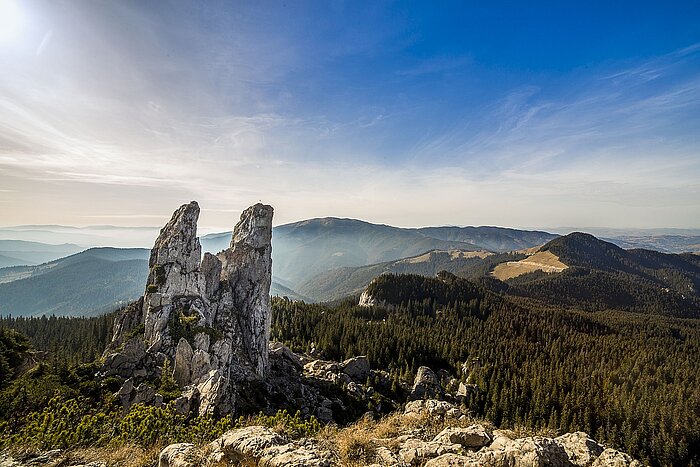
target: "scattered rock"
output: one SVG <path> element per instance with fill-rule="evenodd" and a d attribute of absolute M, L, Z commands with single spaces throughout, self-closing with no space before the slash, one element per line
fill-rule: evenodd
<path fill-rule="evenodd" d="M 454 405 L 446 401 L 442 401 L 431 399 L 426 400 L 419 400 L 408 402 L 405 407 L 404 413 L 407 414 L 438 416 L 453 418 L 458 418 L 462 415 L 461 410 Z"/>
<path fill-rule="evenodd" d="M 639 461 L 632 459 L 629 455 L 607 447 L 601 454 L 591 465 L 591 467 L 642 467 L 642 465 Z"/>
<path fill-rule="evenodd" d="M 599 444 L 583 432 L 577 432 L 573 433 L 568 433 L 554 439 L 561 444 L 567 454 L 569 459 L 573 465 L 582 467 L 589 466 L 595 459 L 599 457 L 605 448 Z"/>
<path fill-rule="evenodd" d="M 491 442 L 491 438 L 485 429 L 482 425 L 472 425 L 466 428 L 452 427 L 446 428 L 435 437 L 432 441 L 448 444 L 457 444 L 469 449 L 478 449 L 489 444 Z"/>
<path fill-rule="evenodd" d="M 367 377 L 370 376 L 371 370 L 369 361 L 366 356 L 359 356 L 344 361 L 341 365 L 342 371 L 351 378 L 357 382 L 364 383 Z"/>
<path fill-rule="evenodd" d="M 408 465 L 422 465 L 426 460 L 434 458 L 446 453 L 461 453 L 462 449 L 458 444 L 449 444 L 431 441 L 427 442 L 419 439 L 411 438 L 401 444 L 399 452 L 399 458 Z"/>
<path fill-rule="evenodd" d="M 425 463 L 425 467 L 483 467 L 484 465 L 479 460 L 462 455 L 451 453 L 447 453 L 430 460 Z"/>
<path fill-rule="evenodd" d="M 437 376 L 430 368 L 423 366 L 418 369 L 408 400 L 434 399 L 439 399 L 445 395 Z"/>
<path fill-rule="evenodd" d="M 195 467 L 196 464 L 193 462 L 190 456 L 192 452 L 195 448 L 193 444 L 187 443 L 180 443 L 167 446 L 160 454 L 159 457 L 158 467 Z"/>

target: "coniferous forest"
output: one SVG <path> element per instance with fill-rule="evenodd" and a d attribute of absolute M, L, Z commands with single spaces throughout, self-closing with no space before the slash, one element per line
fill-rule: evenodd
<path fill-rule="evenodd" d="M 331 304 L 308 304 L 281 298 L 273 299 L 273 337 L 297 351 L 319 353 L 325 358 L 337 360 L 367 354 L 373 368 L 385 369 L 404 386 L 411 383 L 418 367 L 425 364 L 436 371 L 443 369 L 477 388 L 467 405 L 473 416 L 484 417 L 500 427 L 544 428 L 562 433 L 581 430 L 654 466 L 700 465 L 700 364 L 695 357 L 700 352 L 700 320 L 675 318 L 658 314 L 611 310 L 591 312 L 546 305 L 528 297 L 508 296 L 494 290 L 492 282 L 471 282 L 443 273 L 439 279 L 414 276 L 384 275 L 374 281 L 368 290 L 386 305 L 381 307 L 359 307 L 356 297 Z M 96 367 L 90 363 L 99 357 L 110 336 L 113 315 L 96 318 L 3 318 L 0 322 L 0 413 L 7 434 L 39 436 L 42 420 L 64 412 L 88 419 L 97 426 L 112 419 L 127 442 L 147 442 L 143 434 L 151 429 L 177 440 L 205 439 L 207 431 L 218 432 L 236 422 L 228 418 L 217 425 L 202 419 L 180 421 L 178 434 L 168 432 L 168 413 L 135 412 L 130 420 L 121 420 L 111 393 L 119 387 L 101 386 L 91 381 Z M 40 366 L 19 379 L 13 376 L 29 350 Z M 81 431 L 88 441 L 102 437 L 95 427 Z M 60 433 L 46 438 L 46 446 L 60 441 Z M 163 392 L 173 382 L 163 381 Z"/>
<path fill-rule="evenodd" d="M 477 395 L 470 402 L 468 409 L 502 427 L 522 426 L 553 429 L 562 432 L 585 431 L 600 441 L 618 447 L 652 465 L 699 465 L 700 457 L 700 364 L 696 357 L 700 349 L 700 320 L 611 310 L 595 312 L 565 310 L 524 299 L 503 297 L 459 278 L 449 284 L 429 277 L 382 275 L 369 288 L 392 305 L 385 308 L 356 306 L 357 300 L 347 300 L 331 306 L 276 300 L 273 328 L 274 336 L 298 351 L 321 350 L 328 358 L 339 359 L 365 353 L 376 368 L 388 368 L 394 377 L 410 383 L 418 367 L 425 364 L 434 370 L 445 369 L 478 387 Z M 467 361 L 468 373 L 460 375 L 461 365 Z"/>

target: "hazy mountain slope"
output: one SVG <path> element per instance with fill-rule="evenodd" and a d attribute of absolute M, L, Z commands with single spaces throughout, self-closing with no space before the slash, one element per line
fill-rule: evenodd
<path fill-rule="evenodd" d="M 92 248 L 74 255 L 36 266 L 18 266 L 0 269 L 0 314 L 10 314 L 14 316 L 52 314 L 72 316 L 92 315 L 112 310 L 123 302 L 130 302 L 142 294 L 148 272 L 149 249 Z M 309 300 L 309 299 L 273 281 L 271 295 L 287 296 L 295 300 Z"/>
<path fill-rule="evenodd" d="M 23 264 L 27 264 L 26 262 L 14 257 L 7 256 L 3 254 L 0 254 L 0 268 L 10 267 Z M 30 263 L 33 264 L 35 263 Z"/>
<path fill-rule="evenodd" d="M 47 262 L 79 252 L 82 248 L 77 245 L 68 243 L 55 245 L 51 244 L 20 240 L 0 240 L 0 267 L 8 267 L 22 265 L 33 265 Z"/>
<path fill-rule="evenodd" d="M 103 225 L 80 227 L 57 225 L 21 225 L 23 226 L 0 227 L 0 239 L 21 240 L 40 242 L 45 244 L 68 243 L 80 245 L 81 249 L 106 246 L 119 247 L 143 247 L 150 246 L 158 234 L 160 227 L 126 227 Z"/>
<path fill-rule="evenodd" d="M 700 251 L 700 236 L 664 235 L 635 236 L 629 235 L 624 235 L 619 237 L 603 238 L 608 241 L 626 249 L 641 248 L 654 250 L 667 253 L 679 253 Z"/>
<path fill-rule="evenodd" d="M 488 226 L 474 227 L 426 227 L 415 230 L 427 236 L 443 240 L 464 242 L 475 245 L 482 249 L 497 252 L 505 252 L 524 249 L 544 244 L 558 236 L 550 233 L 539 231 L 530 231 Z"/>
<path fill-rule="evenodd" d="M 205 235 L 200 237 L 200 243 L 202 247 L 202 251 L 211 253 L 215 254 L 225 249 L 229 246 L 231 240 L 232 232 L 223 232 L 221 233 L 216 233 Z"/>
<path fill-rule="evenodd" d="M 148 259 L 149 250 L 136 248 L 130 249 L 124 249 L 105 247 L 103 248 L 93 248 L 68 256 L 52 261 L 37 265 L 31 266 L 17 266 L 0 269 L 0 283 L 9 282 L 30 277 L 38 276 L 53 270 L 60 269 L 69 265 L 86 261 L 91 258 L 112 261 L 119 261 L 135 259 L 140 259 L 144 260 Z"/>
<path fill-rule="evenodd" d="M 362 266 L 414 256 L 435 249 L 447 250 L 454 249 L 473 250 L 478 248 L 463 242 L 447 241 L 427 237 L 415 231 L 349 219 L 325 218 L 314 219 L 276 227 L 273 233 L 273 266 L 275 275 L 291 283 L 295 289 L 301 284 L 318 273 L 335 268 L 351 266 Z"/>
<path fill-rule="evenodd" d="M 313 302 L 310 298 L 300 294 L 289 288 L 273 280 L 271 284 L 270 293 L 271 296 L 287 297 L 288 298 L 296 301 L 301 300 L 307 302 Z"/>
<path fill-rule="evenodd" d="M 273 272 L 278 281 L 295 290 L 315 290 L 308 282 L 317 275 L 340 268 L 368 266 L 418 255 L 431 250 L 487 250 L 499 252 L 516 250 L 541 245 L 557 236 L 546 232 L 526 231 L 496 227 L 450 227 L 402 228 L 370 223 L 360 220 L 329 217 L 302 221 L 275 227 L 273 231 Z M 227 247 L 230 240 L 230 232 L 205 235 L 200 240 L 204 250 L 215 253 Z"/>
<path fill-rule="evenodd" d="M 18 316 L 33 316 L 45 314 L 72 316 L 92 315 L 111 310 L 136 298 L 142 293 L 147 276 L 147 259 L 110 260 L 97 256 L 86 255 L 79 260 L 75 258 L 60 266 L 48 269 L 35 276 L 0 284 L 0 314 Z"/>
<path fill-rule="evenodd" d="M 317 301 L 326 301 L 335 300 L 350 295 L 361 293 L 368 284 L 376 277 L 385 273 L 408 274 L 417 274 L 425 276 L 433 276 L 439 272 L 444 270 L 461 275 L 469 275 L 477 270 L 488 259 L 494 255 L 488 252 L 477 252 L 457 250 L 435 250 L 409 258 L 364 266 L 338 268 L 318 274 L 303 284 L 299 286 L 299 292 Z"/>
<path fill-rule="evenodd" d="M 541 249 L 553 253 L 570 268 L 558 274 L 532 273 L 509 280 L 508 293 L 537 299 L 548 303 L 564 305 L 593 310 L 611 308 L 684 317 L 700 317 L 700 257 L 692 254 L 667 254 L 649 250 L 625 250 L 588 234 L 573 233 L 550 242 Z"/>

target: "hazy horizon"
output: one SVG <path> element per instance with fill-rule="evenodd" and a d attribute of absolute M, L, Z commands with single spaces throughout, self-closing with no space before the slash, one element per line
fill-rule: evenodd
<path fill-rule="evenodd" d="M 231 229 L 242 209 L 260 200 L 275 207 L 275 225 L 317 217 L 347 217 L 391 225 L 604 226 L 608 228 L 700 228 L 700 6 L 693 1 L 673 4 L 553 5 L 545 3 L 465 5 L 458 1 L 435 5 L 398 2 L 187 2 L 0 0 L 0 206 L 3 224 L 134 225 L 162 226 L 179 205 L 197 198 L 202 209 L 200 225 L 209 230 Z"/>
<path fill-rule="evenodd" d="M 32 224 L 34 225 L 0 226 L 0 240 L 24 240 L 57 245 L 69 243 L 84 247 L 151 248 L 162 226 L 123 226 L 103 225 L 81 226 Z M 561 235 L 577 231 L 589 233 L 601 238 L 616 238 L 639 235 L 644 236 L 673 235 L 692 237 L 700 236 L 700 229 L 665 228 L 649 229 L 620 229 L 604 227 L 578 226 L 542 227 L 446 225 L 435 225 L 399 226 L 382 223 L 372 223 L 376 224 L 408 229 L 426 227 L 496 227 L 546 232 Z M 210 235 L 227 234 L 231 232 L 233 225 L 228 228 L 215 228 L 198 225 L 198 237 Z M 303 222 L 312 219 L 302 219 L 291 223 Z M 368 222 L 362 219 L 350 219 L 365 222 Z M 288 224 L 274 224 L 278 227 Z M 164 225 L 169 218 L 162 221 Z"/>

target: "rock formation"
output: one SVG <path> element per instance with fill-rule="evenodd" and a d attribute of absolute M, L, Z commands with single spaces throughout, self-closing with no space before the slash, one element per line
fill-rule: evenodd
<path fill-rule="evenodd" d="M 178 404 L 183 410 L 197 407 L 200 414 L 226 413 L 235 406 L 238 384 L 264 378 L 269 370 L 269 339 L 271 319 L 269 290 L 271 283 L 271 244 L 273 207 L 257 204 L 245 210 L 234 229 L 229 248 L 216 255 L 206 253 L 203 258 L 197 233 L 198 203 L 192 202 L 180 207 L 161 231 L 151 251 L 148 280 L 144 297 L 121 312 L 115 321 L 115 336 L 106 356 L 102 374 L 106 376 L 117 375 L 129 379 L 118 393 L 126 408 L 135 401 L 152 402 L 157 395 L 137 391 L 141 384 L 159 379 L 167 368 L 184 394 Z"/>
<path fill-rule="evenodd" d="M 237 464 L 247 461 L 252 465 L 271 466 L 325 466 L 348 465 L 361 465 L 403 467 L 419 466 L 442 467 L 454 466 L 525 467 L 549 466 L 554 467 L 642 467 L 640 463 L 624 453 L 602 446 L 583 432 L 570 433 L 554 438 L 535 436 L 518 438 L 511 432 L 491 429 L 481 424 L 476 424 L 457 407 L 447 402 L 429 399 L 407 403 L 405 412 L 393 419 L 390 437 L 371 436 L 370 431 L 356 439 L 358 430 L 372 429 L 372 425 L 362 424 L 346 428 L 345 434 L 334 439 L 304 438 L 291 441 L 282 434 L 264 426 L 250 426 L 229 431 L 201 450 L 191 444 L 174 444 L 165 448 L 159 456 L 159 467 L 187 467 Z M 335 443 L 343 443 L 344 438 L 347 446 L 355 447 L 355 459 L 343 458 L 342 451 Z M 436 433 L 432 427 L 445 426 Z M 387 433 L 386 427 L 378 433 Z"/>

